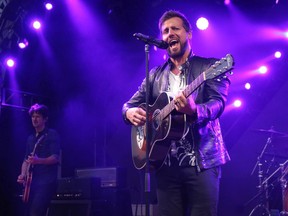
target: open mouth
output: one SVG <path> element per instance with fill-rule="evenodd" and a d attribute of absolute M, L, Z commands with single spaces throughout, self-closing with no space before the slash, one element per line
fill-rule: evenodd
<path fill-rule="evenodd" d="M 169 42 L 169 47 L 171 47 L 171 48 L 175 46 L 175 45 L 179 43 L 177 40 L 173 40 Z"/>

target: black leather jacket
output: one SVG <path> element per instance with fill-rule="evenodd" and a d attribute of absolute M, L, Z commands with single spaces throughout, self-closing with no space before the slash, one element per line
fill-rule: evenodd
<path fill-rule="evenodd" d="M 224 143 L 222 137 L 219 119 L 224 110 L 226 100 L 230 83 L 229 78 L 222 78 L 220 79 L 208 79 L 193 93 L 195 101 L 197 105 L 197 116 L 193 118 L 193 122 L 190 126 L 190 133 L 192 133 L 193 143 L 196 154 L 196 159 L 198 164 L 201 169 L 209 168 L 221 165 L 230 160 L 230 158 Z M 149 104 L 153 104 L 159 95 L 159 94 L 168 90 L 168 81 L 170 68 L 172 63 L 168 59 L 162 66 L 153 68 L 149 73 L 150 87 L 150 95 Z M 191 83 L 201 73 L 209 68 L 218 59 L 210 58 L 204 58 L 196 56 L 191 56 L 187 62 L 183 65 L 187 84 Z M 126 123 L 131 123 L 126 118 L 126 113 L 127 109 L 137 106 L 145 102 L 146 96 L 146 81 L 144 79 L 137 92 L 131 97 L 129 101 L 124 104 L 122 110 L 123 117 Z"/>

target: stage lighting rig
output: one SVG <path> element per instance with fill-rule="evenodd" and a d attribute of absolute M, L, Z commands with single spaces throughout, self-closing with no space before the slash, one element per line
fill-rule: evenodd
<path fill-rule="evenodd" d="M 22 49 L 26 48 L 28 45 L 29 44 L 27 39 L 25 38 L 19 38 L 18 43 L 19 48 Z"/>
<path fill-rule="evenodd" d="M 26 41 L 20 45 L 27 47 L 28 43 L 29 33 L 29 29 L 28 20 L 30 16 L 35 15 L 39 17 L 44 16 L 46 10 L 45 5 L 46 1 L 32 0 L 0 0 L 0 53 L 6 50 L 17 49 L 20 41 L 25 37 Z M 50 8 L 52 6 L 52 2 L 51 4 Z"/>

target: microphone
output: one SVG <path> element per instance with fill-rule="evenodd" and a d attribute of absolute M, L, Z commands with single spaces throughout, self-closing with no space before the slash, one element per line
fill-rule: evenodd
<path fill-rule="evenodd" d="M 169 46 L 170 45 L 166 42 L 162 40 L 157 39 L 149 36 L 144 35 L 140 33 L 136 33 L 132 35 L 137 38 L 139 40 L 141 40 L 147 44 L 154 45 L 159 48 L 162 49 L 167 49 Z"/>

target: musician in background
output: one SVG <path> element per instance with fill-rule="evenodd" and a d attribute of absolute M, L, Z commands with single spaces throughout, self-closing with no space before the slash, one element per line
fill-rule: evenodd
<path fill-rule="evenodd" d="M 217 216 L 219 189 L 219 183 L 221 175 L 221 166 L 230 160 L 229 155 L 223 141 L 219 121 L 219 117 L 223 113 L 230 83 L 229 78 L 213 79 L 208 80 L 197 88 L 187 99 L 181 91 L 193 81 L 204 71 L 214 64 L 217 59 L 213 58 L 205 58 L 193 55 L 191 47 L 191 43 L 192 33 L 191 26 L 185 15 L 177 11 L 170 10 L 165 12 L 159 20 L 159 28 L 162 36 L 162 40 L 169 44 L 167 51 L 169 59 L 159 66 L 152 69 L 149 74 L 150 105 L 155 105 L 157 97 L 164 91 L 171 97 L 177 111 L 186 115 L 187 119 L 183 119 L 188 127 L 187 131 L 177 139 L 173 140 L 167 138 L 166 141 L 169 147 L 161 168 L 156 170 L 158 208 L 161 216 Z M 144 79 L 137 92 L 123 105 L 122 112 L 124 121 L 135 126 L 144 126 L 146 119 L 146 112 L 139 105 L 146 102 L 146 80 Z"/>
<path fill-rule="evenodd" d="M 21 173 L 16 181 L 27 186 L 28 176 L 29 170 L 32 175 L 32 179 L 29 196 L 27 204 L 28 209 L 27 211 L 27 215 L 32 216 L 45 216 L 51 200 L 57 188 L 57 178 L 60 150 L 59 134 L 55 130 L 47 128 L 48 114 L 48 110 L 47 106 L 40 104 L 35 104 L 30 108 L 29 112 L 35 132 L 28 137 L 25 158 L 22 164 Z M 22 198 L 26 197 L 25 196 L 25 190 Z M 28 166 L 31 168 L 27 170 Z"/>

